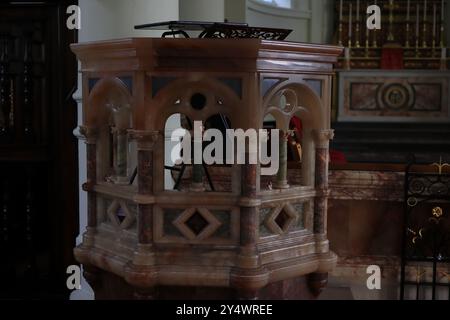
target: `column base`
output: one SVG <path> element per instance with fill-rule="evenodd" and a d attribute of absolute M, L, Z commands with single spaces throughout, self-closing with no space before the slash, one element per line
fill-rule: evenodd
<path fill-rule="evenodd" d="M 194 192 L 204 192 L 206 190 L 203 183 L 192 183 L 189 188 L 189 191 Z"/>
<path fill-rule="evenodd" d="M 287 180 L 280 182 L 278 182 L 274 183 L 274 184 L 273 188 L 276 189 L 280 189 L 284 190 L 285 189 L 289 189 L 290 187 L 290 185 L 289 185 Z"/>

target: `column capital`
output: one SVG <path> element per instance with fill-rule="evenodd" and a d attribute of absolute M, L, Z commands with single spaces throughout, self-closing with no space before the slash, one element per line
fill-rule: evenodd
<path fill-rule="evenodd" d="M 316 147 L 321 148 L 328 148 L 329 146 L 329 141 L 333 139 L 334 137 L 334 130 L 332 129 L 322 129 L 318 130 L 313 130 L 313 136 L 315 140 L 316 146 Z"/>
<path fill-rule="evenodd" d="M 114 134 L 119 134 L 119 135 L 123 134 L 127 134 L 129 130 L 127 129 L 120 129 L 116 127 L 111 127 L 111 133 Z"/>
<path fill-rule="evenodd" d="M 79 126 L 78 130 L 78 134 L 75 135 L 81 140 L 84 140 L 86 144 L 96 144 L 97 139 L 98 135 L 98 131 L 97 128 L 84 126 Z"/>
<path fill-rule="evenodd" d="M 160 136 L 160 132 L 158 131 L 153 131 L 133 130 L 129 130 L 128 132 L 130 139 L 134 140 L 137 142 L 137 146 L 138 150 L 149 150 L 149 151 L 153 150 L 155 144 L 158 140 Z"/>

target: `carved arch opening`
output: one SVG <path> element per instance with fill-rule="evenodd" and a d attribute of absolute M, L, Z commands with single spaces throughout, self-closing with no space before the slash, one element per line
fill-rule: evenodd
<path fill-rule="evenodd" d="M 269 114 L 276 118 L 277 128 L 281 130 L 280 134 L 286 139 L 280 139 L 280 165 L 278 177 L 279 177 L 278 185 L 282 188 L 288 188 L 290 183 L 303 186 L 314 187 L 315 153 L 315 143 L 313 133 L 314 130 L 321 130 L 327 127 L 327 115 L 324 110 L 321 99 L 316 94 L 306 83 L 289 81 L 284 81 L 273 87 L 265 96 L 263 102 L 264 118 Z M 294 181 L 287 181 L 288 177 L 295 177 Z M 295 169 L 298 173 L 287 173 Z"/>
<path fill-rule="evenodd" d="M 204 129 L 218 129 L 226 140 L 225 130 L 239 127 L 239 108 L 242 102 L 236 93 L 226 85 L 214 78 L 185 78 L 171 81 L 152 98 L 151 106 L 146 115 L 146 127 L 165 133 L 163 141 L 156 147 L 166 151 L 161 154 L 155 154 L 155 171 L 164 173 L 164 179 L 155 181 L 155 191 L 169 191 L 176 189 L 210 191 L 218 192 L 222 191 L 229 192 L 232 187 L 230 168 L 223 168 L 221 164 L 198 165 L 176 166 L 170 158 L 171 150 L 167 150 L 178 144 L 171 141 L 171 133 L 177 129 L 184 129 L 189 131 L 193 129 L 196 121 L 201 121 Z M 213 182 L 215 173 L 222 179 L 226 179 L 224 183 L 217 184 Z M 183 180 L 178 179 L 181 173 L 179 170 L 185 170 L 182 174 Z M 207 148 L 208 143 L 203 145 L 203 149 Z M 191 131 L 191 139 L 194 136 Z"/>
<path fill-rule="evenodd" d="M 146 127 L 150 130 L 163 130 L 165 122 L 171 115 L 180 113 L 185 115 L 193 121 L 205 121 L 214 115 L 221 114 L 227 117 L 236 127 L 240 127 L 239 110 L 242 103 L 240 99 L 233 90 L 215 78 L 204 78 L 200 79 L 178 79 L 169 84 L 158 92 L 152 100 L 150 109 L 146 117 Z"/>
<path fill-rule="evenodd" d="M 132 97 L 127 87 L 120 79 L 108 77 L 98 81 L 91 91 L 88 97 L 88 102 L 84 112 L 85 122 L 88 127 L 96 130 L 97 134 L 96 151 L 97 155 L 97 179 L 100 181 L 106 181 L 112 183 L 125 185 L 130 183 L 130 178 L 137 165 L 137 152 L 135 143 L 128 138 L 128 130 L 133 128 L 132 113 Z"/>

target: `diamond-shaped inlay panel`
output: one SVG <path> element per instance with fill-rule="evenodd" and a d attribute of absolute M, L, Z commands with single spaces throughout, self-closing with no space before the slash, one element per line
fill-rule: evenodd
<path fill-rule="evenodd" d="M 199 240 L 208 238 L 212 236 L 218 229 L 222 224 L 208 209 L 202 208 L 189 208 L 184 211 L 180 216 L 173 221 L 173 225 L 189 240 Z"/>
<path fill-rule="evenodd" d="M 207 227 L 209 223 L 208 222 L 202 215 L 197 212 L 194 213 L 185 223 L 197 236 Z"/>
<path fill-rule="evenodd" d="M 125 202 L 121 200 L 114 200 L 108 208 L 107 213 L 110 221 L 117 227 L 123 229 L 127 229 L 131 227 L 135 221 L 136 217 L 134 213 L 130 210 Z"/>
<path fill-rule="evenodd" d="M 119 207 L 118 211 L 117 209 L 116 215 L 117 217 L 120 222 L 120 224 L 124 221 L 126 217 L 126 213 L 123 209 L 122 207 Z"/>
<path fill-rule="evenodd" d="M 277 216 L 274 220 L 277 225 L 284 231 L 292 218 L 283 210 L 277 215 Z"/>
<path fill-rule="evenodd" d="M 289 232 L 292 225 L 294 225 L 299 217 L 298 213 L 292 205 L 288 203 L 284 205 L 280 205 L 272 209 L 272 211 L 267 216 L 264 222 L 265 225 L 268 230 L 275 234 L 283 234 Z"/>

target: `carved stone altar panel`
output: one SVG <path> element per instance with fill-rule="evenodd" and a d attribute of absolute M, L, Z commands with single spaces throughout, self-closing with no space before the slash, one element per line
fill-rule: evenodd
<path fill-rule="evenodd" d="M 366 71 L 344 71 L 339 73 L 339 90 L 341 94 L 339 101 L 338 121 L 369 122 L 450 122 L 450 73 L 439 71 L 404 71 L 400 72 L 364 70 Z"/>

